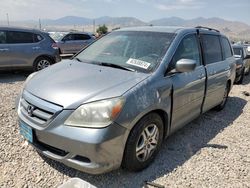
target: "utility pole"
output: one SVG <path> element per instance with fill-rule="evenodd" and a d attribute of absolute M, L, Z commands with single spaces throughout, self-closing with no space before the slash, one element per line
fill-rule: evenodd
<path fill-rule="evenodd" d="M 95 32 L 95 18 L 93 21 L 93 32 L 95 35 L 96 30 Z"/>
<path fill-rule="evenodd" d="M 9 17 L 8 13 L 6 14 L 7 18 L 7 25 L 9 26 L 10 25 L 9 21 Z"/>
<path fill-rule="evenodd" d="M 41 20 L 39 17 L 39 29 L 41 30 L 42 29 Z"/>

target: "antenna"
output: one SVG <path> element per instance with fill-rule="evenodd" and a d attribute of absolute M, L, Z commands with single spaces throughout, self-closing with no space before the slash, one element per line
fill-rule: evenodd
<path fill-rule="evenodd" d="M 39 17 L 39 29 L 41 30 L 42 29 L 41 20 Z"/>
<path fill-rule="evenodd" d="M 9 17 L 8 13 L 6 14 L 7 20 L 7 25 L 9 26 L 10 25 L 9 21 Z"/>

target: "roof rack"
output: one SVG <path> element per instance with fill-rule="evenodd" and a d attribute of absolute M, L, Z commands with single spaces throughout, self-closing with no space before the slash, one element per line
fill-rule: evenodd
<path fill-rule="evenodd" d="M 220 31 L 212 28 L 202 26 L 198 26 L 194 28 L 201 29 L 206 29 L 210 31 L 215 31 L 220 33 Z"/>

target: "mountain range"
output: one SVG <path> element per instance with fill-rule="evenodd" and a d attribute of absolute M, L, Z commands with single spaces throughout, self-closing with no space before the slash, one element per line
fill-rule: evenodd
<path fill-rule="evenodd" d="M 202 26 L 211 27 L 219 30 L 223 33 L 227 35 L 233 40 L 250 40 L 250 25 L 242 22 L 225 20 L 220 18 L 215 17 L 211 18 L 205 18 L 201 17 L 193 19 L 184 19 L 177 17 L 172 17 L 164 18 L 153 20 L 149 22 L 145 22 L 133 17 L 109 17 L 107 16 L 94 19 L 87 18 L 83 17 L 71 16 L 68 16 L 57 19 L 53 19 L 55 20 L 49 19 L 41 20 L 42 26 L 48 30 L 76 30 L 83 29 L 87 31 L 93 31 L 95 27 L 92 26 L 95 25 L 96 26 L 106 24 L 110 30 L 114 28 L 121 27 L 142 26 L 146 25 L 165 26 L 180 26 L 187 27 Z M 38 21 L 32 20 L 26 21 L 20 21 L 12 22 L 13 25 L 33 27 L 38 27 Z"/>

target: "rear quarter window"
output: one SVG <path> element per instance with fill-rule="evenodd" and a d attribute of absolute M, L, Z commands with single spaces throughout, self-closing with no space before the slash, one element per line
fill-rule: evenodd
<path fill-rule="evenodd" d="M 34 42 L 36 43 L 42 41 L 44 39 L 41 35 L 37 34 L 34 34 L 33 38 L 34 36 Z"/>
<path fill-rule="evenodd" d="M 223 60 L 222 51 L 221 47 L 220 40 L 219 36 L 215 35 L 202 34 L 202 42 L 204 57 L 206 65 L 207 64 L 215 63 Z"/>

